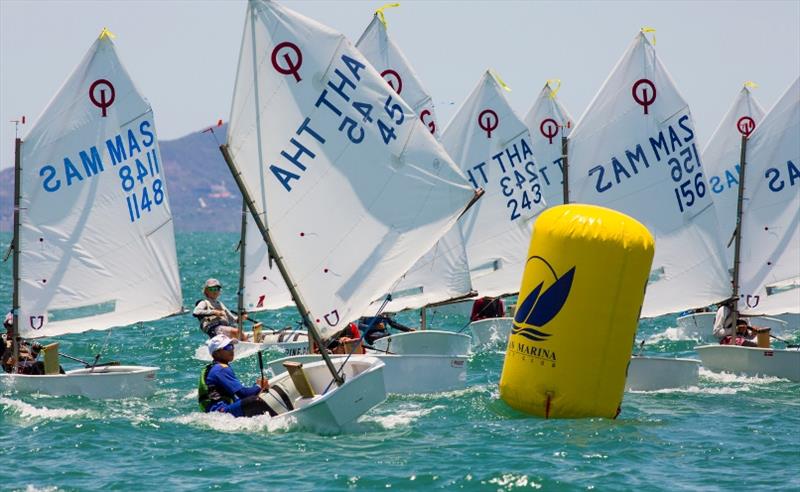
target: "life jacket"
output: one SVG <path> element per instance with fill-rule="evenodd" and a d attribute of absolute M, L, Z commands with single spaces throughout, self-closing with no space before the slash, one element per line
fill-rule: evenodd
<path fill-rule="evenodd" d="M 349 332 L 349 338 L 357 339 L 361 338 L 361 334 L 356 324 L 357 323 L 352 322 L 350 323 L 349 323 L 347 327 L 347 331 Z"/>
<path fill-rule="evenodd" d="M 228 404 L 234 403 L 234 398 L 225 396 L 217 389 L 215 385 L 208 385 L 206 380 L 209 372 L 216 362 L 206 365 L 201 373 L 198 385 L 198 401 L 200 408 L 203 412 L 209 412 L 210 408 L 216 403 L 221 402 Z"/>
<path fill-rule="evenodd" d="M 212 339 L 216 334 L 216 327 L 227 323 L 227 319 L 224 317 L 213 315 L 192 315 L 200 321 L 200 330 Z M 195 302 L 195 307 L 206 300 L 207 299 L 202 299 Z"/>

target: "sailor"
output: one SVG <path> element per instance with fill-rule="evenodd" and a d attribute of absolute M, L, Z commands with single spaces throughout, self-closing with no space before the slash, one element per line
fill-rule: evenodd
<path fill-rule="evenodd" d="M 206 342 L 209 351 L 214 361 L 205 367 L 200 376 L 198 386 L 198 399 L 200 407 L 204 412 L 217 412 L 228 413 L 236 417 L 250 417 L 269 413 L 272 417 L 278 414 L 258 395 L 263 391 L 269 391 L 269 381 L 265 378 L 258 378 L 255 385 L 246 388 L 236 376 L 229 364 L 234 358 L 234 345 L 237 340 L 230 338 L 220 333 Z"/>
<path fill-rule="evenodd" d="M 13 314 L 8 312 L 2 323 L 7 333 L 2 336 L 2 355 L 0 359 L 3 371 L 7 373 L 13 372 L 16 364 L 16 372 L 21 374 L 36 375 L 41 375 L 45 374 L 43 362 L 37 360 L 40 351 L 42 347 L 39 343 L 35 342 L 30 343 L 19 339 L 18 356 L 18 360 L 14 358 L 13 342 L 14 337 L 13 326 Z"/>
<path fill-rule="evenodd" d="M 728 299 L 719 303 L 718 304 L 718 310 L 717 310 L 713 327 L 713 336 L 720 340 L 721 340 L 732 335 L 734 324 L 733 299 Z"/>
<path fill-rule="evenodd" d="M 737 326 L 735 344 L 740 346 L 749 347 L 758 347 L 757 343 L 755 339 L 755 335 L 745 318 L 738 318 L 736 324 Z M 732 337 L 729 335 L 721 339 L 719 343 L 725 345 L 730 345 L 732 342 Z"/>
<path fill-rule="evenodd" d="M 505 308 L 502 298 L 482 297 L 475 300 L 472 309 L 470 320 L 472 322 L 488 318 L 497 318 L 505 316 Z"/>
<path fill-rule="evenodd" d="M 364 346 L 360 344 L 361 338 L 361 332 L 355 322 L 351 322 L 343 329 L 332 336 L 326 344 L 328 350 L 334 354 L 348 354 L 351 352 L 358 354 L 364 354 Z M 355 349 L 353 345 L 355 343 Z"/>
<path fill-rule="evenodd" d="M 238 328 L 235 327 L 237 323 L 238 319 L 219 299 L 222 287 L 221 283 L 216 278 L 209 278 L 204 284 L 203 293 L 206 298 L 197 302 L 193 311 L 193 316 L 199 319 L 200 325 L 200 329 L 211 338 L 220 333 L 232 338 L 240 338 Z M 247 315 L 245 312 L 242 316 L 243 321 L 247 319 Z"/>
<path fill-rule="evenodd" d="M 358 328 L 364 334 L 364 338 L 368 345 L 373 345 L 378 339 L 386 337 L 390 335 L 386 327 L 387 323 L 391 327 L 403 332 L 411 332 L 416 331 L 414 328 L 408 327 L 395 321 L 388 315 L 382 315 L 377 317 L 364 317 L 360 318 Z"/>

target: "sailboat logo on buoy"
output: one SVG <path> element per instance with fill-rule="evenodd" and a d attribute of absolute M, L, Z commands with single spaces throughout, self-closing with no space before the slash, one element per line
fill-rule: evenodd
<path fill-rule="evenodd" d="M 542 328 L 560 312 L 569 296 L 573 282 L 576 267 L 574 266 L 560 277 L 544 258 L 537 256 L 532 256 L 527 262 L 540 261 L 547 267 L 554 279 L 553 283 L 543 290 L 545 282 L 540 282 L 531 292 L 527 294 L 516 312 L 512 334 L 519 335 L 533 341 L 544 341 L 552 335 L 535 328 Z"/>

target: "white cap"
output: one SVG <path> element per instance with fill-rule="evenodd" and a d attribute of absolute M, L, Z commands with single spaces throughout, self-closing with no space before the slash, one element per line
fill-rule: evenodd
<path fill-rule="evenodd" d="M 208 346 L 209 354 L 213 355 L 213 353 L 231 343 L 237 343 L 239 340 L 229 338 L 229 337 L 223 334 L 218 334 L 212 338 L 207 341 L 206 344 Z"/>

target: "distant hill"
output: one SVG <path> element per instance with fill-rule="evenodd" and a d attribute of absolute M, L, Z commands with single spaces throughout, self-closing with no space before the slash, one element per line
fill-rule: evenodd
<path fill-rule="evenodd" d="M 212 134 L 199 131 L 178 139 L 160 141 L 160 149 L 167 179 L 167 183 L 176 229 L 181 231 L 238 232 L 240 223 L 241 198 L 237 187 L 220 153 L 217 142 Z M 11 231 L 13 227 L 13 168 L 6 168 L 0 174 L 0 231 Z M 221 143 L 225 141 L 227 125 L 214 128 L 214 134 Z"/>

